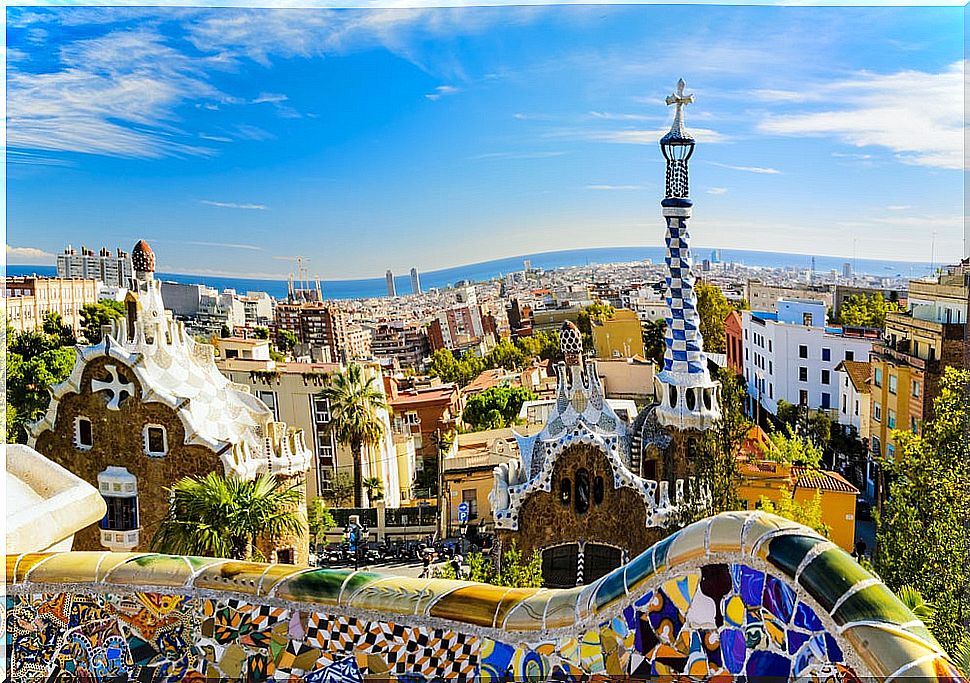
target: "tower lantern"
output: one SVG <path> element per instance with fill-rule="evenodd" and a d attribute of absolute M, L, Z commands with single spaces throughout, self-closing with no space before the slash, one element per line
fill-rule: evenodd
<path fill-rule="evenodd" d="M 666 198 L 685 198 L 689 196 L 688 175 L 688 162 L 694 151 L 695 140 L 685 129 L 684 122 L 683 107 L 695 101 L 693 95 L 684 95 L 685 84 L 684 79 L 679 79 L 676 92 L 665 99 L 667 106 L 674 104 L 676 108 L 673 123 L 669 132 L 660 139 L 660 146 L 667 164 L 665 194 Z"/>

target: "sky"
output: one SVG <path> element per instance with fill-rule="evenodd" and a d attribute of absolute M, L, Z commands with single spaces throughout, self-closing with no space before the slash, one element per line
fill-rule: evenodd
<path fill-rule="evenodd" d="M 669 128 L 673 111 L 664 102 L 682 76 L 696 101 L 685 108 L 686 125 L 698 141 L 691 163 L 693 245 L 867 258 L 946 262 L 963 253 L 963 8 L 560 5 L 421 9 L 277 9 L 152 7 L 9 7 L 6 11 L 7 262 L 49 264 L 66 245 L 128 249 L 142 237 L 154 246 L 160 271 L 250 277 L 286 277 L 301 255 L 312 275 L 326 279 L 381 276 L 385 271 L 429 270 L 533 252 L 590 247 L 662 244 L 663 162 L 656 140 Z"/>

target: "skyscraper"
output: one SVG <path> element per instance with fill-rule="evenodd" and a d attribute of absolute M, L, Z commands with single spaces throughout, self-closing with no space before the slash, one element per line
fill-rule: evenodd
<path fill-rule="evenodd" d="M 102 248 L 97 254 L 92 250 L 82 246 L 80 255 L 69 245 L 62 254 L 57 255 L 57 277 L 67 279 L 92 279 L 100 281 L 111 287 L 127 288 L 131 287 L 133 275 L 131 261 L 129 254 L 119 248 L 114 254 L 106 248 Z"/>
<path fill-rule="evenodd" d="M 396 297 L 396 290 L 394 281 L 394 277 L 392 272 L 389 268 L 386 272 L 386 276 L 387 292 L 388 297 Z"/>
<path fill-rule="evenodd" d="M 419 275 L 417 269 L 413 267 L 410 272 L 410 276 L 411 288 L 412 294 L 421 294 L 421 289 Z"/>

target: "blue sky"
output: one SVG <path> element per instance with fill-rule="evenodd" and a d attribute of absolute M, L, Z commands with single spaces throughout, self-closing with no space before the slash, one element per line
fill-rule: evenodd
<path fill-rule="evenodd" d="M 647 5 L 355 10 L 209 8 L 7 8 L 7 258 L 9 263 L 49 263 L 66 244 L 128 248 L 143 236 L 155 246 L 160 270 L 218 275 L 284 276 L 294 270 L 293 256 L 308 258 L 311 274 L 326 278 L 379 276 L 386 268 L 426 270 L 524 253 L 578 247 L 661 244 L 663 167 L 656 141 L 669 126 L 671 113 L 662 101 L 682 76 L 697 99 L 686 111 L 687 124 L 699 141 L 691 166 L 695 245 L 924 261 L 958 256 L 963 250 L 962 130 L 963 8 L 680 6 Z"/>

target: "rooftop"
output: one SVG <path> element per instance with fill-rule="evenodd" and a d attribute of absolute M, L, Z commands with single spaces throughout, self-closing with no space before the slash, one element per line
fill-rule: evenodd
<path fill-rule="evenodd" d="M 846 372 L 856 391 L 860 393 L 869 393 L 869 389 L 868 380 L 871 374 L 871 366 L 870 362 L 844 360 L 836 368 L 837 371 L 842 371 Z"/>

